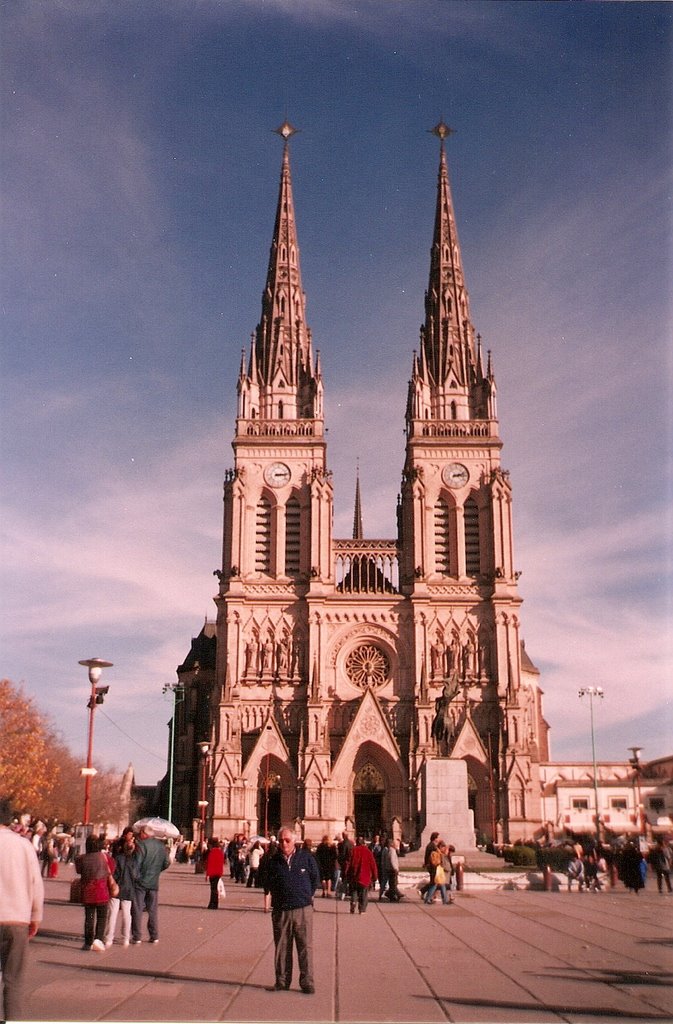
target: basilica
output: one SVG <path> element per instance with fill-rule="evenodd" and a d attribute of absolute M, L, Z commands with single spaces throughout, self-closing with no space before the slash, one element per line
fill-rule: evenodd
<path fill-rule="evenodd" d="M 410 378 L 405 407 L 393 412 L 405 421 L 406 442 L 397 507 L 397 536 L 378 540 L 363 537 L 359 490 L 356 486 L 352 537 L 333 537 L 333 485 L 327 449 L 324 397 L 327 388 L 306 316 L 290 165 L 291 124 L 278 128 L 283 141 L 279 191 L 259 323 L 238 367 L 231 368 L 239 399 L 232 440 L 233 466 L 224 473 L 223 543 L 214 621 L 207 621 L 179 667 L 171 729 L 170 793 L 173 819 L 187 833 L 200 822 L 209 835 L 269 833 L 285 822 L 318 841 L 323 834 L 386 832 L 416 844 L 430 827 L 435 790 L 457 785 L 477 841 L 513 841 L 538 834 L 542 820 L 541 764 L 549 760 L 548 727 L 543 716 L 538 672 L 526 652 L 522 638 L 518 578 L 513 553 L 513 488 L 503 464 L 494 364 L 473 325 L 453 207 L 446 151 L 450 129 L 441 121 L 434 129 L 440 153 L 428 277 L 420 339 L 409 339 Z"/>

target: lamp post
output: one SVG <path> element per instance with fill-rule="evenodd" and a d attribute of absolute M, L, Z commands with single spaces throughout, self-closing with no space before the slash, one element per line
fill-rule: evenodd
<path fill-rule="evenodd" d="M 595 818 L 597 839 L 599 843 L 601 839 L 598 795 L 597 772 L 595 746 L 593 703 L 594 698 L 604 698 L 604 690 L 600 687 L 587 686 L 577 691 L 580 698 L 587 696 L 589 697 L 591 731 L 593 774 L 594 802 L 595 802 Z"/>
<path fill-rule="evenodd" d="M 176 714 L 177 704 L 184 699 L 184 686 L 178 683 L 164 685 L 162 693 L 172 692 L 173 704 L 173 711 L 170 726 L 169 769 L 169 785 L 167 815 L 167 820 L 172 821 L 173 786 L 174 780 L 174 757 Z"/>
<path fill-rule="evenodd" d="M 94 712 L 97 705 L 102 703 L 110 687 L 97 685 L 102 673 L 103 668 L 112 667 L 113 663 L 96 658 L 92 658 L 78 661 L 80 665 L 88 668 L 88 676 L 91 687 L 91 694 L 87 705 L 89 712 L 87 758 L 86 767 L 80 770 L 85 780 L 83 823 L 86 827 L 90 823 L 91 779 L 96 773 L 93 763 Z"/>
<path fill-rule="evenodd" d="M 202 761 L 201 782 L 201 797 L 198 802 L 200 821 L 199 848 L 199 854 L 196 860 L 195 872 L 203 873 L 204 869 L 203 858 L 203 845 L 205 840 L 206 822 L 206 812 L 208 807 L 207 790 L 207 777 L 208 761 L 210 753 L 210 745 L 206 741 L 198 744 L 199 749 Z"/>
<path fill-rule="evenodd" d="M 269 779 L 270 759 L 270 750 L 267 748 L 266 759 L 265 784 L 265 807 L 264 830 L 264 836 L 268 838 L 268 819 L 269 797 L 270 777 Z M 265 730 L 272 731 L 272 726 L 268 723 Z"/>
<path fill-rule="evenodd" d="M 627 748 L 631 751 L 632 757 L 628 760 L 634 771 L 633 777 L 634 785 L 635 821 L 637 826 L 639 838 L 646 837 L 646 830 L 644 809 L 642 803 L 640 781 L 641 767 L 640 756 L 642 748 L 636 746 Z"/>

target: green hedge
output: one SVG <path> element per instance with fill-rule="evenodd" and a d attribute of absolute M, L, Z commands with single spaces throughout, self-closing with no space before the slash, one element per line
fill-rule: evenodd
<path fill-rule="evenodd" d="M 567 847 L 546 847 L 538 850 L 538 863 L 541 868 L 547 865 L 554 871 L 565 872 L 569 862 L 573 854 L 573 850 Z"/>
<path fill-rule="evenodd" d="M 516 844 L 504 851 L 504 857 L 505 861 L 517 867 L 535 867 L 537 863 L 536 848 L 522 844 Z"/>

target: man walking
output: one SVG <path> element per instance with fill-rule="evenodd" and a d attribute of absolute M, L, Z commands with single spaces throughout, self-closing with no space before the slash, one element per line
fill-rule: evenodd
<path fill-rule="evenodd" d="M 347 831 L 342 832 L 342 839 L 337 844 L 337 860 L 340 873 L 340 880 L 341 900 L 346 899 L 347 887 L 347 872 L 348 862 L 354 848 L 354 845 L 348 836 Z"/>
<path fill-rule="evenodd" d="M 9 800 L 0 799 L 0 966 L 4 1003 L 3 1020 L 19 1020 L 23 1017 L 22 1002 L 28 942 L 37 933 L 43 910 L 44 891 L 39 862 L 31 842 L 9 828 L 12 818 Z"/>
<path fill-rule="evenodd" d="M 169 867 L 170 861 L 165 844 L 155 836 L 153 829 L 149 825 L 141 828 L 138 844 L 138 862 L 131 918 L 132 944 L 141 944 L 143 910 L 148 910 L 148 929 L 150 942 L 154 944 L 158 943 L 158 891 L 161 872 Z"/>
<path fill-rule="evenodd" d="M 279 850 L 271 856 L 265 875 L 265 895 L 270 893 L 273 935 L 275 947 L 275 990 L 286 990 L 290 987 L 293 969 L 293 943 L 296 944 L 300 987 L 305 994 L 315 993 L 313 973 L 312 950 L 313 900 L 316 889 L 320 888 L 320 875 L 314 856 L 304 848 L 297 848 L 293 831 L 283 827 L 278 834 Z"/>

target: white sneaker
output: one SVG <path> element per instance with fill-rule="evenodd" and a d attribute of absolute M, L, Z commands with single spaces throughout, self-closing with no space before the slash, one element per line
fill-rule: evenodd
<path fill-rule="evenodd" d="M 106 947 L 102 941 L 96 939 L 92 942 L 91 949 L 97 951 L 104 951 Z"/>
<path fill-rule="evenodd" d="M 128 939 L 124 939 L 122 942 L 122 946 L 127 947 L 129 946 L 130 942 L 130 940 Z"/>

